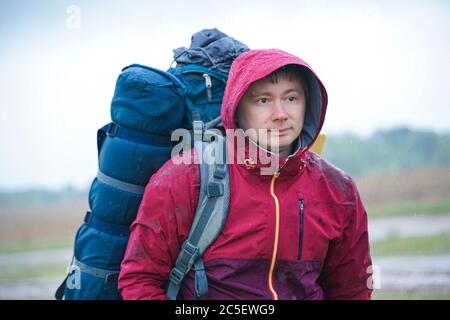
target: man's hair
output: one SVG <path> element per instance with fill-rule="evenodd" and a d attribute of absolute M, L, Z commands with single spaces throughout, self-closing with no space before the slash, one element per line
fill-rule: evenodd
<path fill-rule="evenodd" d="M 273 84 L 278 83 L 279 77 L 283 77 L 291 81 L 298 79 L 300 82 L 304 91 L 306 101 L 308 101 L 309 89 L 307 78 L 307 71 L 302 67 L 292 64 L 291 65 L 287 65 L 280 68 L 271 73 L 265 77 L 260 80 L 265 81 L 269 81 Z"/>

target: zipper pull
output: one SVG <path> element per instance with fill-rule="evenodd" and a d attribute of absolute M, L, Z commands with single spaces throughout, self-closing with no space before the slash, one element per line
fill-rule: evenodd
<path fill-rule="evenodd" d="M 281 173 L 281 171 L 288 161 L 290 159 L 288 158 L 282 166 L 277 168 L 275 174 L 274 173 L 275 178 L 279 178 L 278 177 Z"/>
<path fill-rule="evenodd" d="M 275 178 L 278 178 L 281 172 L 281 168 L 277 168 L 277 169 L 274 175 Z"/>
<path fill-rule="evenodd" d="M 207 74 L 206 73 L 202 75 L 205 79 L 205 84 L 207 92 L 208 100 L 209 103 L 213 102 L 212 101 L 212 95 L 211 91 L 212 85 L 211 77 Z"/>

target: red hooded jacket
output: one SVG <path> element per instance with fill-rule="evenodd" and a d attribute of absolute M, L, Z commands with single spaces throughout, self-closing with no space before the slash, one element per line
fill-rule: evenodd
<path fill-rule="evenodd" d="M 221 234 L 203 255 L 208 281 L 208 294 L 201 299 L 370 299 L 372 290 L 368 286 L 371 262 L 367 228 L 367 216 L 356 187 L 350 176 L 307 149 L 315 142 L 323 124 L 327 106 L 327 94 L 325 88 L 309 66 L 301 59 L 279 50 L 251 50 L 239 56 L 232 65 L 223 101 L 222 120 L 226 129 L 235 129 L 234 113 L 241 98 L 251 84 L 283 66 L 293 64 L 306 70 L 308 77 L 309 95 L 303 129 L 295 152 L 286 159 L 279 159 L 281 165 L 271 175 L 261 174 L 265 165 L 252 158 L 246 146 L 243 151 L 250 162 L 228 164 L 230 175 L 230 206 L 227 220 Z M 131 228 L 131 234 L 119 278 L 119 289 L 124 299 L 166 299 L 165 286 L 182 244 L 189 233 L 197 205 L 200 184 L 198 164 L 181 164 L 173 157 L 149 181 L 136 219 Z M 194 274 L 192 270 L 184 280 L 178 299 L 195 299 Z M 236 148 L 229 143 L 228 148 Z"/>

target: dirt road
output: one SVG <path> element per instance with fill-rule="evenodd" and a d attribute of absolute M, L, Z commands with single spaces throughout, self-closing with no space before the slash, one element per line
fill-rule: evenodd
<path fill-rule="evenodd" d="M 405 217 L 394 217 L 373 219 L 369 219 L 369 236 L 371 240 L 380 240 L 392 234 L 394 234 L 400 237 L 423 235 L 430 235 L 450 231 L 450 213 L 446 214 L 432 215 L 416 215 Z"/>

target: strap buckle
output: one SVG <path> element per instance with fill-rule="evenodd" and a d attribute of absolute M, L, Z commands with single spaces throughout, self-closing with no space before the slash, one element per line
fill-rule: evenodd
<path fill-rule="evenodd" d="M 183 270 L 187 270 L 188 267 L 191 260 L 195 261 L 199 251 L 198 247 L 197 247 L 193 245 L 187 240 L 182 244 L 181 251 L 182 249 L 182 254 L 180 258 L 179 265 Z"/>
<path fill-rule="evenodd" d="M 216 165 L 214 170 L 214 174 L 213 175 L 215 178 L 222 179 L 226 176 L 226 167 L 223 165 Z"/>
<path fill-rule="evenodd" d="M 117 123 L 113 122 L 112 121 L 106 133 L 107 135 L 111 137 L 115 137 L 117 134 L 119 130 L 119 125 Z"/>
<path fill-rule="evenodd" d="M 207 187 L 207 195 L 209 198 L 222 196 L 224 193 L 224 187 L 223 183 L 219 182 L 213 182 L 215 181 L 211 182 L 210 182 Z"/>
<path fill-rule="evenodd" d="M 180 271 L 177 267 L 176 267 L 171 270 L 170 275 L 169 277 L 171 282 L 178 286 L 180 284 L 184 277 L 184 273 Z"/>
<path fill-rule="evenodd" d="M 84 219 L 84 223 L 87 225 L 90 225 L 93 219 L 93 213 L 91 211 L 87 211 Z"/>

